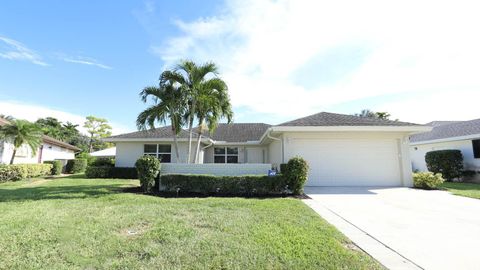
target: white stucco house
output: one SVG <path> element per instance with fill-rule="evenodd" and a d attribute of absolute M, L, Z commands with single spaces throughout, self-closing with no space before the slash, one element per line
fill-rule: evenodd
<path fill-rule="evenodd" d="M 464 160 L 464 168 L 467 170 L 480 171 L 480 119 L 474 119 L 476 120 L 464 121 L 437 121 L 426 124 L 434 128 L 429 132 L 412 135 L 410 139 L 411 143 L 410 149 L 413 169 L 420 171 L 427 171 L 425 160 L 425 154 L 430 151 L 452 149 L 461 150 Z M 480 180 L 480 175 L 478 173 L 474 180 Z"/>
<path fill-rule="evenodd" d="M 36 163 L 42 163 L 45 161 L 59 160 L 65 163 L 67 160 L 74 159 L 76 151 L 77 152 L 81 150 L 74 146 L 45 135 L 42 138 L 42 143 L 40 147 L 34 155 L 32 150 L 26 145 L 24 145 L 17 150 L 14 161 L 15 164 Z M 13 144 L 0 139 L 0 164 L 9 164 L 14 150 Z M 8 124 L 7 120 L 0 118 L 0 125 Z"/>
<path fill-rule="evenodd" d="M 180 159 L 176 158 L 170 126 L 147 131 L 139 131 L 110 137 L 105 140 L 116 144 L 116 167 L 133 167 L 136 160 L 143 155 L 152 155 L 160 158 L 163 164 L 161 169 L 179 173 L 206 173 L 214 174 L 220 170 L 224 174 L 233 174 L 238 170 L 243 170 L 246 174 L 261 168 L 261 173 L 267 173 L 266 169 L 279 167 L 280 163 L 286 163 L 291 157 L 300 156 L 307 160 L 310 167 L 307 186 L 412 186 L 412 171 L 409 150 L 409 136 L 414 133 L 429 131 L 432 127 L 403 122 L 368 118 L 322 112 L 313 115 L 276 125 L 257 123 L 220 124 L 214 133 L 205 135 L 201 141 L 199 164 L 185 164 L 187 154 L 188 132 L 184 130 L 178 135 Z"/>

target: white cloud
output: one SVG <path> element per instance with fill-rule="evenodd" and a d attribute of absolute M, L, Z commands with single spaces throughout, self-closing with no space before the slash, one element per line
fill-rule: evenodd
<path fill-rule="evenodd" d="M 73 63 L 87 65 L 95 66 L 104 69 L 112 69 L 112 67 L 99 63 L 99 61 L 93 58 L 89 57 L 78 56 L 74 57 L 65 56 L 61 58 L 63 61 Z"/>
<path fill-rule="evenodd" d="M 31 104 L 15 101 L 0 101 L 0 114 L 9 115 L 19 119 L 23 119 L 31 121 L 36 121 L 38 118 L 53 117 L 63 122 L 70 122 L 79 125 L 78 128 L 80 132 L 86 134 L 86 130 L 83 127 L 85 120 L 86 115 L 79 115 L 70 113 L 62 110 L 56 109 L 51 108 L 39 105 Z M 132 130 L 123 125 L 116 123 L 108 122 L 112 127 L 112 133 L 117 134 L 126 133 Z"/>
<path fill-rule="evenodd" d="M 15 40 L 2 36 L 0 36 L 0 57 L 11 60 L 16 60 L 27 61 L 37 65 L 44 66 L 48 66 L 48 64 L 42 60 L 42 58 L 34 51 L 28 48 L 23 44 Z"/>
<path fill-rule="evenodd" d="M 475 117 L 464 105 L 465 99 L 476 100 L 480 99 L 480 36 L 475 34 L 480 23 L 480 18 L 477 14 L 480 4 L 474 1 L 380 1 L 256 0 L 228 0 L 220 13 L 211 17 L 198 19 L 192 22 L 174 21 L 183 34 L 171 38 L 162 45 L 152 46 L 151 51 L 158 55 L 170 66 L 180 58 L 189 58 L 199 61 L 215 61 L 222 69 L 222 75 L 229 85 L 234 106 L 250 109 L 255 112 L 274 113 L 287 119 L 312 113 L 344 103 L 361 99 L 408 93 L 408 98 L 388 103 L 379 101 L 375 107 L 383 108 L 402 120 L 418 122 L 447 118 L 466 119 Z M 319 83 L 322 76 L 311 61 L 321 56 L 318 64 L 353 68 L 345 69 L 335 81 L 327 84 Z M 369 52 L 360 59 L 352 58 L 350 62 L 336 63 L 335 58 L 329 57 L 345 47 Z M 304 82 L 296 80 L 297 71 L 305 72 Z"/>

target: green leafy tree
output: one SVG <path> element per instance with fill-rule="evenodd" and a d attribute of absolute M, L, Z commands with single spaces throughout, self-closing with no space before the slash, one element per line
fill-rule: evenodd
<path fill-rule="evenodd" d="M 10 165 L 14 163 L 14 159 L 17 152 L 18 148 L 25 144 L 31 149 L 33 154 L 35 155 L 42 142 L 42 132 L 40 128 L 35 124 L 25 120 L 9 120 L 10 123 L 0 126 L 0 137 L 6 141 L 12 143 L 14 147 L 13 153 L 10 161 Z"/>
<path fill-rule="evenodd" d="M 386 120 L 390 120 L 391 114 L 390 114 L 387 112 L 375 112 L 371 110 L 367 109 L 363 109 L 360 113 L 354 114 L 355 116 L 371 118 Z"/>
<path fill-rule="evenodd" d="M 183 117 L 185 109 L 185 94 L 180 87 L 175 86 L 175 83 L 168 81 L 160 84 L 160 86 L 145 87 L 140 93 L 141 100 L 145 103 L 150 99 L 155 103 L 143 111 L 138 115 L 136 123 L 139 130 L 146 130 L 147 128 L 154 129 L 156 121 L 166 125 L 167 120 L 170 121 L 172 134 L 174 142 L 175 152 L 177 160 L 179 160 L 179 154 L 177 137 L 182 128 L 183 122 Z"/>
<path fill-rule="evenodd" d="M 107 137 L 111 135 L 111 127 L 106 119 L 93 116 L 88 116 L 86 117 L 86 121 L 84 124 L 84 128 L 86 128 L 89 135 L 89 146 L 88 148 L 90 153 L 93 151 L 94 143 L 97 142 L 102 138 L 103 138 Z"/>
<path fill-rule="evenodd" d="M 45 117 L 47 118 L 42 118 L 38 119 L 35 123 L 41 128 L 42 132 L 46 135 L 62 141 L 65 140 L 62 123 L 58 119 L 51 117 Z"/>

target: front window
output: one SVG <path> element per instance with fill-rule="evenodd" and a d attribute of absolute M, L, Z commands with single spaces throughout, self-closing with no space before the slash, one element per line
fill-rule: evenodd
<path fill-rule="evenodd" d="M 238 147 L 215 147 L 214 150 L 214 163 L 238 163 Z"/>
<path fill-rule="evenodd" d="M 475 139 L 477 140 L 472 140 L 472 144 L 473 150 L 474 158 L 480 158 L 480 139 Z"/>
<path fill-rule="evenodd" d="M 167 144 L 145 144 L 144 147 L 144 155 L 147 155 L 156 157 L 163 163 L 170 163 L 171 161 L 171 145 Z"/>

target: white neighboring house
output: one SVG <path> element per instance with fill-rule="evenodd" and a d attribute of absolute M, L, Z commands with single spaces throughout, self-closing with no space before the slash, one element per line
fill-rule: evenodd
<path fill-rule="evenodd" d="M 464 160 L 464 166 L 466 170 L 477 171 L 477 175 L 473 180 L 480 180 L 480 176 L 478 173 L 480 170 L 480 119 L 474 119 L 476 120 L 464 121 L 437 121 L 426 124 L 431 126 L 434 128 L 429 132 L 421 133 L 410 136 L 411 145 L 410 149 L 411 153 L 413 170 L 428 171 L 425 162 L 425 154 L 430 151 L 452 149 L 461 150 Z"/>
<path fill-rule="evenodd" d="M 75 157 L 75 152 L 82 150 L 69 144 L 50 137 L 43 134 L 42 139 L 42 143 L 36 154 L 33 156 L 32 150 L 26 145 L 22 145 L 17 151 L 14 161 L 15 164 L 36 163 L 42 163 L 45 161 L 61 160 L 65 164 L 67 160 L 74 159 Z M 13 144 L 0 140 L 0 164 L 9 164 L 14 150 Z M 0 118 L 0 125 L 8 124 L 8 121 Z"/>
<path fill-rule="evenodd" d="M 187 156 L 188 134 L 187 130 L 182 130 L 178 136 L 180 159 L 176 158 L 170 126 L 147 131 L 140 131 L 109 137 L 105 141 L 116 143 L 116 167 L 133 167 L 136 160 L 143 155 L 150 155 L 160 158 L 164 167 L 173 172 L 175 165 L 181 173 L 196 173 L 209 167 L 209 174 L 239 174 L 231 171 L 244 170 L 248 173 L 261 167 L 266 175 L 266 168 L 279 168 L 280 164 L 285 163 L 292 157 L 301 156 L 308 162 L 310 168 L 307 186 L 412 186 L 411 165 L 409 150 L 409 136 L 414 133 L 429 131 L 432 127 L 403 122 L 368 118 L 323 112 L 273 126 L 261 123 L 248 123 L 220 124 L 214 133 L 202 136 L 199 162 L 208 165 L 192 164 L 168 165 L 167 163 L 185 163 Z M 192 153 L 195 153 L 196 139 L 195 135 Z"/>
<path fill-rule="evenodd" d="M 91 156 L 98 157 L 110 158 L 114 158 L 116 153 L 116 147 L 113 147 L 109 148 L 93 152 L 90 153 Z"/>

